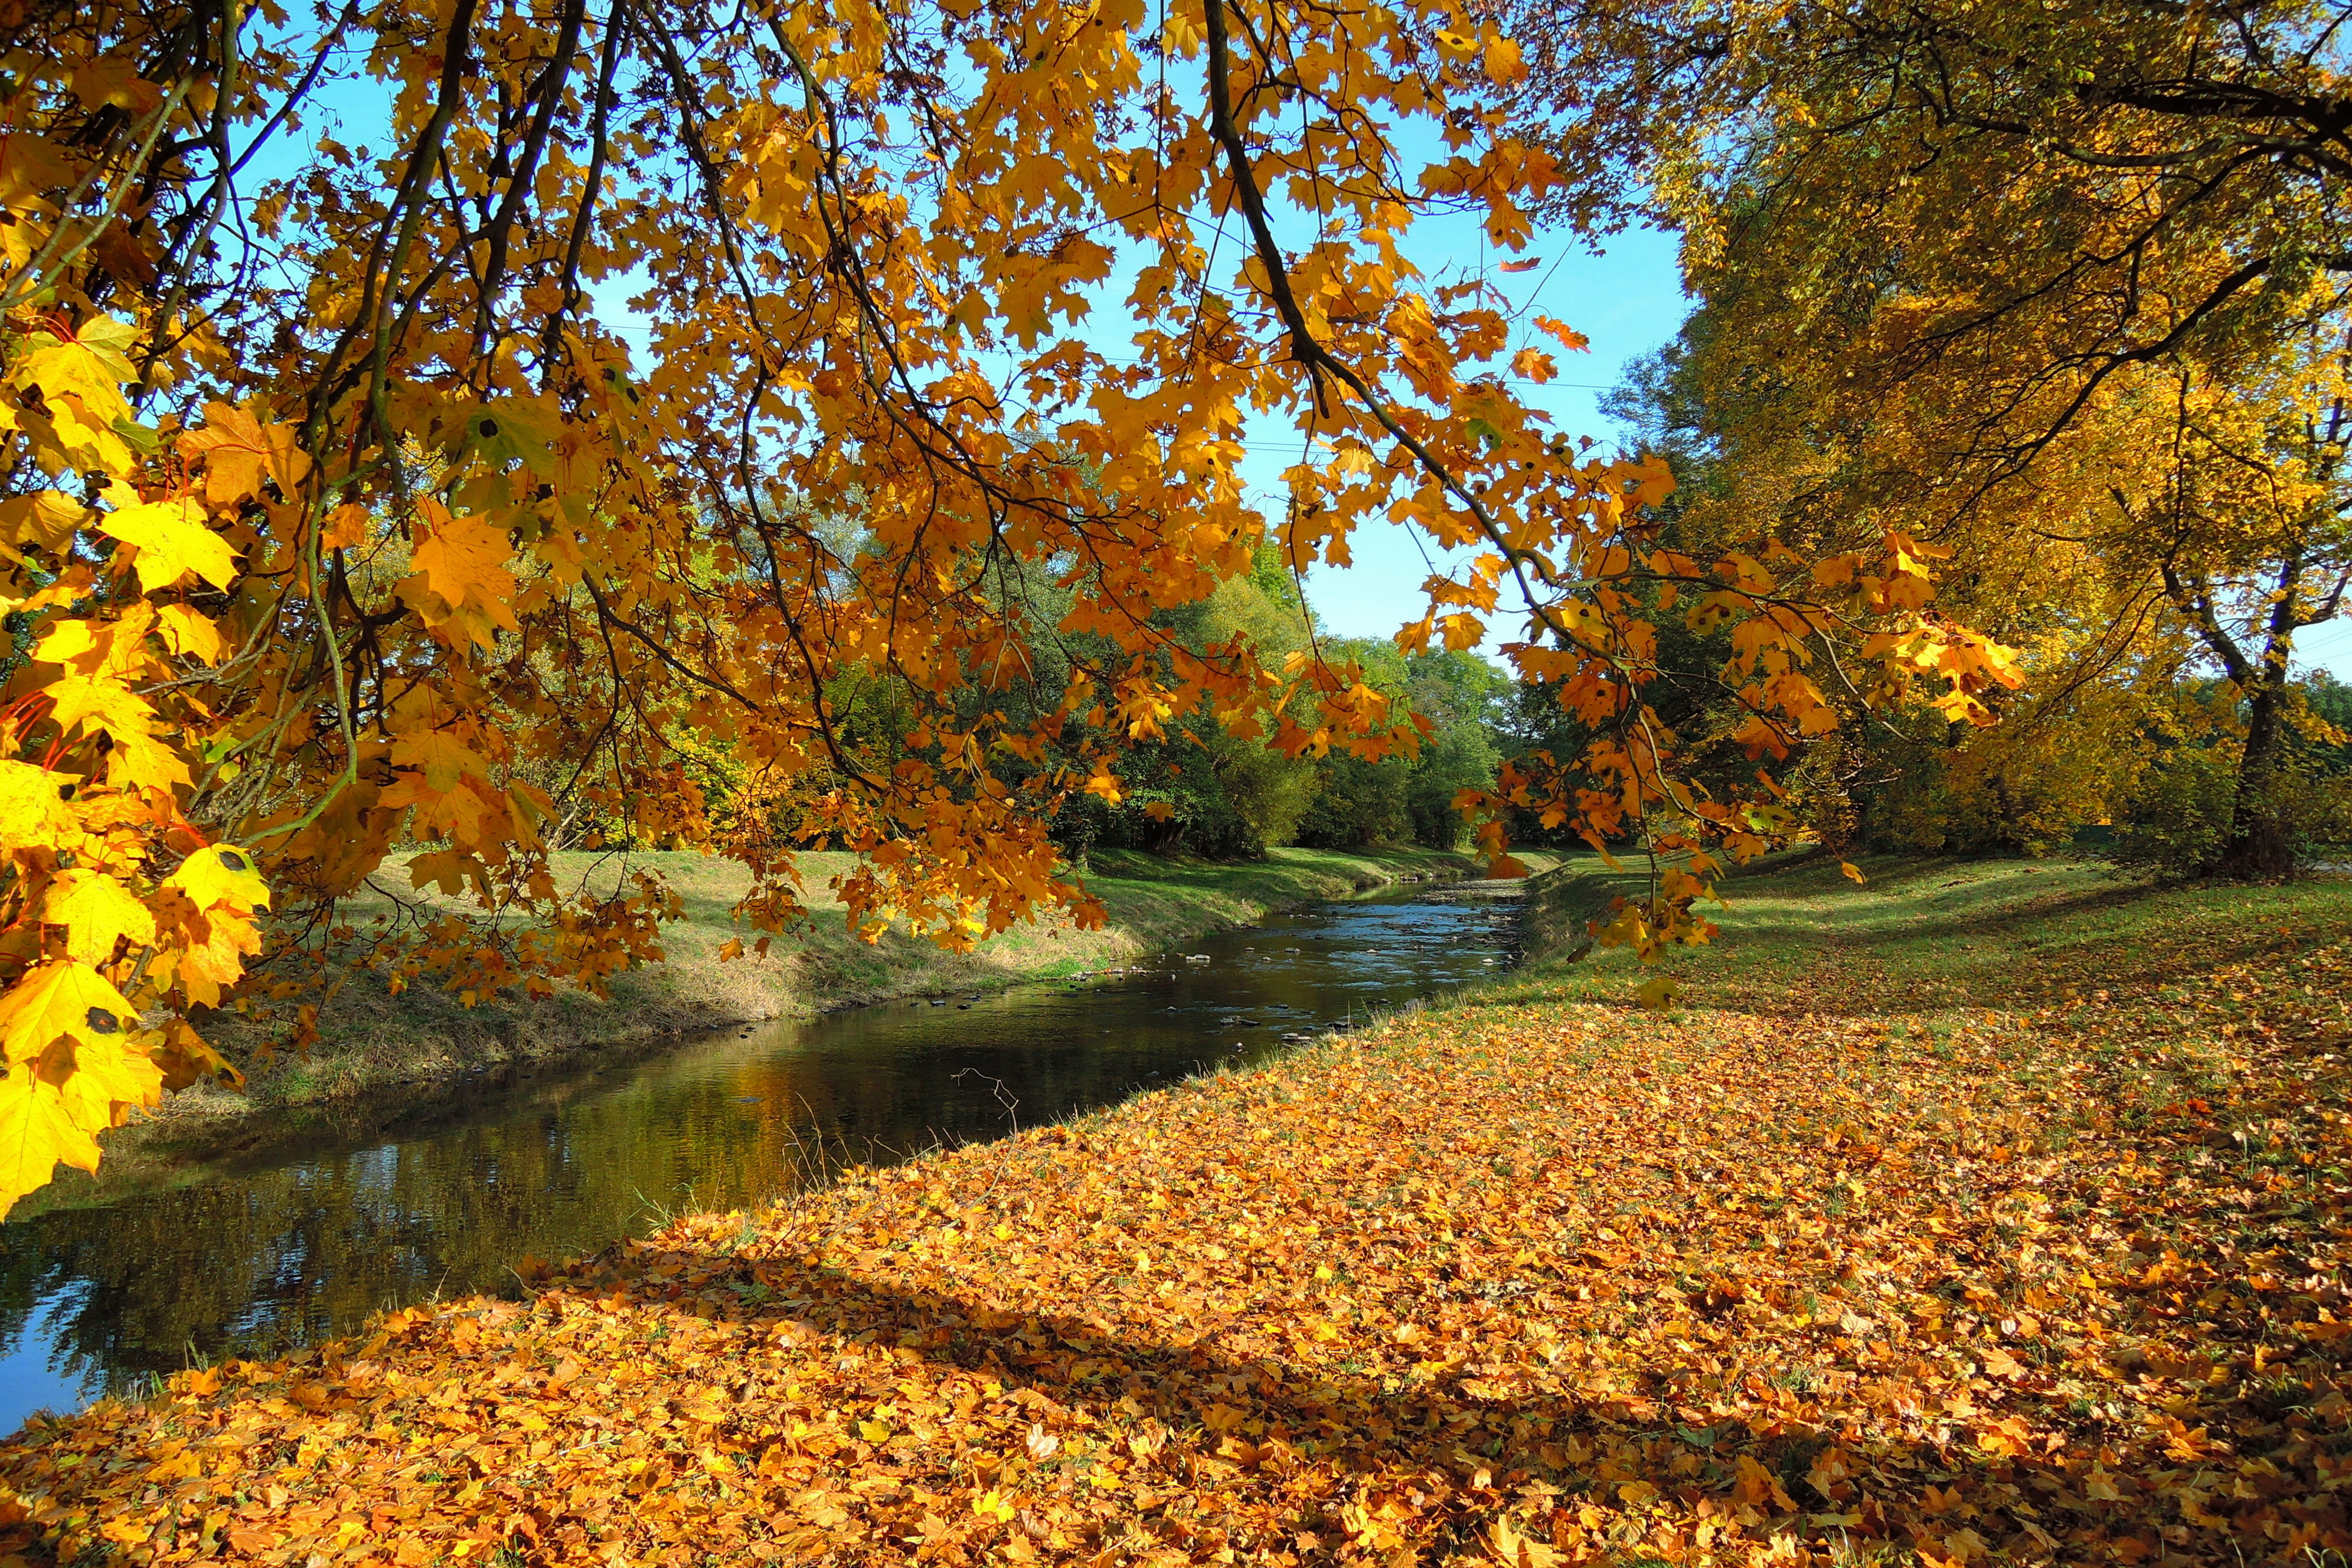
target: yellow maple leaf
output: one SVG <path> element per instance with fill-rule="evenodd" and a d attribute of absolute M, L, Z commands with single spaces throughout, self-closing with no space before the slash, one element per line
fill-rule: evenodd
<path fill-rule="evenodd" d="M 79 782 L 76 778 L 23 762 L 0 759 L 0 849 L 55 847 L 79 828 L 79 816 L 61 796 L 60 790 Z"/>
<path fill-rule="evenodd" d="M 226 988 L 235 984 L 243 973 L 242 954 L 259 952 L 260 935 L 253 922 L 224 906 L 216 906 L 207 919 L 205 938 L 182 949 L 173 965 L 173 972 L 192 1005 L 217 1006 Z"/>
<path fill-rule="evenodd" d="M 226 403 L 214 402 L 206 405 L 205 424 L 180 436 L 180 449 L 193 458 L 203 458 L 205 499 L 215 506 L 235 503 L 260 492 L 265 476 L 275 467 L 279 444 L 272 439 L 273 427 L 265 427 L 253 415 Z"/>
<path fill-rule="evenodd" d="M 1496 1520 L 1486 1539 L 1486 1549 L 1495 1560 L 1512 1568 L 1550 1568 L 1563 1560 L 1563 1553 L 1544 1542 L 1520 1534 L 1505 1520 Z"/>
<path fill-rule="evenodd" d="M 1750 1456 L 1742 1455 L 1737 1462 L 1738 1477 L 1734 1494 L 1741 1503 L 1753 1507 L 1761 1507 L 1769 1501 L 1783 1512 L 1794 1512 L 1797 1506 L 1778 1477 Z"/>
<path fill-rule="evenodd" d="M 130 602 L 118 617 L 110 621 L 67 620 L 51 622 L 33 650 L 36 661 L 60 664 L 75 674 L 128 681 L 144 673 L 149 659 L 141 644 L 156 621 L 153 607 L 142 600 Z"/>
<path fill-rule="evenodd" d="M 1515 41 L 1504 37 L 1496 36 L 1487 39 L 1482 62 L 1486 75 L 1497 84 L 1507 86 L 1522 79 L 1526 74 L 1521 50 Z"/>
<path fill-rule="evenodd" d="M 509 396 L 481 405 L 466 418 L 467 443 L 501 468 L 517 460 L 535 473 L 551 474 L 556 470 L 552 451 L 562 439 L 563 426 L 562 411 L 536 398 Z"/>
<path fill-rule="evenodd" d="M 1977 1436 L 1978 1444 L 1985 1452 L 1999 1457 L 2012 1457 L 2025 1452 L 2032 1440 L 2031 1429 L 2021 1416 L 2013 1415 L 1988 1424 Z"/>
<path fill-rule="evenodd" d="M 226 644 L 213 620 L 186 605 L 173 604 L 160 606 L 155 627 L 173 653 L 194 658 L 208 665 L 217 665 L 226 652 Z"/>
<path fill-rule="evenodd" d="M 1589 348 L 1589 339 L 1562 321 L 1540 315 L 1535 318 L 1536 325 L 1549 334 L 1565 348 L 1572 352 L 1586 352 Z"/>
<path fill-rule="evenodd" d="M 129 356 L 139 336 L 135 327 L 110 317 L 98 317 L 83 324 L 72 337 L 61 337 L 51 331 L 35 332 L 16 364 L 14 379 L 20 385 L 37 385 L 47 399 L 78 398 L 100 424 L 129 417 L 131 411 L 121 393 L 121 384 L 135 379 L 137 373 Z"/>
<path fill-rule="evenodd" d="M 113 748 L 107 755 L 107 783 L 117 789 L 130 791 L 168 790 L 192 782 L 186 763 L 173 748 L 146 735 L 113 733 Z"/>
<path fill-rule="evenodd" d="M 396 769 L 421 772 L 425 791 L 437 795 L 457 789 L 467 775 L 487 776 L 487 764 L 455 731 L 442 730 L 396 734 L 391 749 L 391 759 Z M 421 797 L 411 792 L 387 797 L 387 809 Z"/>
<path fill-rule="evenodd" d="M 72 73 L 71 89 L 86 108 L 95 110 L 108 104 L 141 116 L 152 112 L 163 101 L 163 88 L 141 77 L 135 59 L 115 57 L 85 61 Z"/>
<path fill-rule="evenodd" d="M 163 1075 L 163 1088 L 173 1089 L 184 1087 L 204 1077 L 240 1089 L 244 1082 L 243 1073 L 208 1044 L 184 1020 L 175 1018 L 167 1022 L 161 1038 L 151 1046 L 150 1053 Z"/>
<path fill-rule="evenodd" d="M 95 870 L 73 869 L 62 873 L 48 889 L 43 910 L 44 921 L 67 927 L 67 953 L 84 963 L 97 964 L 111 959 L 118 939 L 128 936 L 135 948 L 153 942 L 156 924 L 146 906 L 118 879 Z"/>
<path fill-rule="evenodd" d="M 45 688 L 53 703 L 51 718 L 61 731 L 70 733 L 77 726 L 103 732 L 118 739 L 146 738 L 152 707 L 129 689 L 121 679 L 107 676 L 67 675 Z"/>
<path fill-rule="evenodd" d="M 242 910 L 270 907 L 270 892 L 248 852 L 231 845 L 215 845 L 194 852 L 162 885 L 184 892 L 200 910 L 226 904 Z"/>
<path fill-rule="evenodd" d="M 51 427 L 45 433 L 36 430 L 36 455 L 43 467 L 52 472 L 100 472 L 119 479 L 136 471 L 138 458 L 117 427 L 118 423 L 128 423 L 128 407 L 116 396 L 112 412 L 103 405 L 95 408 L 78 395 L 53 395 L 46 404 Z"/>
<path fill-rule="evenodd" d="M 70 959 L 47 961 L 27 970 L 0 1000 L 0 1052 L 10 1064 L 37 1060 L 59 1037 L 98 1047 L 136 1023 L 136 1010 L 109 981 L 88 964 Z"/>
<path fill-rule="evenodd" d="M 446 609 L 438 615 L 430 605 L 417 605 L 429 625 L 458 622 L 469 638 L 486 647 L 495 645 L 494 626 L 520 629 L 509 603 L 516 593 L 516 581 L 505 564 L 512 553 L 512 541 L 507 531 L 474 515 L 454 516 L 430 500 L 423 508 L 431 526 L 415 542 L 411 558 L 424 588 Z"/>
<path fill-rule="evenodd" d="M 95 1170 L 100 1153 L 94 1139 L 74 1122 L 58 1087 L 41 1080 L 31 1063 L 11 1067 L 0 1079 L 0 1215 L 26 1194 L 47 1184 L 60 1161 L 86 1170 Z"/>
<path fill-rule="evenodd" d="M 345 503 L 329 514 L 323 525 L 320 542 L 322 547 L 331 550 L 357 546 L 366 540 L 372 521 L 366 509 L 355 503 Z"/>
<path fill-rule="evenodd" d="M 89 510 L 79 501 L 61 491 L 47 489 L 0 501 L 0 540 L 12 543 L 30 543 L 50 550 L 61 549 L 69 542 Z"/>
<path fill-rule="evenodd" d="M 92 1135 L 119 1124 L 123 1107 L 152 1107 L 161 1100 L 163 1076 L 156 1063 L 119 1037 L 94 1044 L 64 1041 L 51 1048 L 49 1058 L 41 1065 L 41 1078 L 58 1086 L 66 1113 L 79 1129 Z"/>
<path fill-rule="evenodd" d="M 142 593 L 172 585 L 192 571 L 217 587 L 227 588 L 236 577 L 235 553 L 226 540 L 207 527 L 204 509 L 192 496 L 133 505 L 97 516 L 97 525 L 102 532 L 139 550 L 134 564 Z"/>
<path fill-rule="evenodd" d="M 77 165 L 56 144 L 18 127 L 0 141 L 0 205 L 22 213 L 51 212 L 55 209 L 39 196 L 42 191 L 72 184 Z M 10 244 L 23 244 L 23 237 L 10 236 Z"/>
<path fill-rule="evenodd" d="M 81 665 L 84 674 L 96 669 L 105 663 L 104 654 L 111 640 L 101 642 L 100 629 L 87 620 L 51 621 L 31 651 L 35 661 L 68 666 Z"/>

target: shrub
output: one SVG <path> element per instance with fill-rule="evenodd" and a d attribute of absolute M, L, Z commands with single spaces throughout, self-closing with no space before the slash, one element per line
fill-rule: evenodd
<path fill-rule="evenodd" d="M 2126 819 L 2118 825 L 2113 854 L 2120 863 L 2149 867 L 2168 877 L 2189 877 L 2209 872 L 2221 861 L 2241 810 L 2239 761 L 2235 747 L 2180 747 L 2155 762 L 2142 773 Z M 2352 843 L 2352 777 L 2302 761 L 2276 770 L 2255 784 L 2249 809 L 2255 821 L 2279 835 L 2299 860 L 2325 857 L 2336 847 Z"/>
<path fill-rule="evenodd" d="M 2051 704 L 2020 700 L 1996 726 L 1977 731 L 1916 713 L 1864 729 L 1848 769 L 1856 778 L 1864 836 L 1872 847 L 1906 853 L 1974 855 L 2016 853 L 2038 856 L 2069 841 L 2083 826 L 2108 821 L 2126 796 L 2148 751 L 2142 699 L 2130 690 L 2087 689 Z"/>
<path fill-rule="evenodd" d="M 2149 867 L 2169 876 L 2192 876 L 2216 862 L 2229 838 L 2234 818 L 2238 762 L 2234 751 L 2215 747 L 2184 747 L 2168 753 L 2143 770 L 2123 820 L 2117 822 L 2112 854 L 2122 864 Z"/>

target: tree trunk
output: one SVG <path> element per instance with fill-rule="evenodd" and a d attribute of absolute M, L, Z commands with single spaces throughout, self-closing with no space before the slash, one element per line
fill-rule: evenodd
<path fill-rule="evenodd" d="M 2231 835 L 2210 869 L 2213 874 L 2242 880 L 2274 880 L 2293 876 L 2296 868 L 2296 848 L 2280 812 L 2275 785 L 2285 757 L 2284 707 L 2294 632 L 2305 622 L 2296 615 L 2304 569 L 2304 554 L 2299 545 L 2289 550 L 2281 563 L 2269 613 L 2259 625 L 2263 640 L 2258 663 L 2240 658 L 2229 665 L 2231 678 L 2247 702 L 2247 730 L 2236 783 Z"/>
<path fill-rule="evenodd" d="M 2267 610 L 2248 629 L 2263 637 L 2259 658 L 2252 658 L 2223 625 L 2210 584 L 2181 579 L 2168 564 L 2164 569 L 2166 585 L 2177 604 L 2189 614 L 2247 706 L 2247 730 L 2235 783 L 2231 833 L 2204 871 L 2210 875 L 2245 880 L 2273 880 L 2291 877 L 2296 869 L 2296 845 L 2280 813 L 2276 787 L 2286 759 L 2285 710 L 2294 638 L 2296 630 L 2334 616 L 2352 573 L 2342 574 L 2314 612 L 2304 605 L 2305 553 L 2299 541 L 2284 553 Z"/>
<path fill-rule="evenodd" d="M 2273 641 L 2277 668 L 2267 656 L 2249 689 L 2241 685 L 2249 703 L 2246 738 L 2237 776 L 2231 835 L 2210 868 L 2215 875 L 2246 880 L 2267 880 L 2292 877 L 2296 866 L 2296 851 L 2276 810 L 2273 789 L 2284 755 L 2282 715 L 2286 655 Z"/>

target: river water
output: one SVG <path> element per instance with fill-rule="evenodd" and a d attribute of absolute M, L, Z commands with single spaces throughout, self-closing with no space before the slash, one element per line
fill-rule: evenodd
<path fill-rule="evenodd" d="M 0 1226 L 0 1435 L 39 1408 L 67 1409 L 203 1360 L 266 1354 L 353 1330 L 380 1309 L 513 1285 L 517 1263 L 583 1255 L 656 1226 L 666 1210 L 738 1207 L 793 1191 L 845 1162 L 887 1163 L 942 1143 L 978 1140 L 1103 1104 L 1220 1063 L 1255 1063 L 1296 1038 L 1470 983 L 1507 962 L 1517 921 L 1495 884 L 1468 884 L 1328 902 L 1205 937 L 1125 973 L 775 1022 L 608 1070 L 571 1070 L 480 1093 L 402 1131 L 333 1135 L 173 1187 L 91 1201 Z"/>

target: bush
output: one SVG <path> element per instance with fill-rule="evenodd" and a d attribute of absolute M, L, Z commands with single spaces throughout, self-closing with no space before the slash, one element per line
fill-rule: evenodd
<path fill-rule="evenodd" d="M 1066 799 L 1049 827 L 1051 837 L 1071 864 L 1081 865 L 1094 847 L 1136 849 L 1154 854 L 1185 853 L 1217 861 L 1264 859 L 1269 847 L 1291 842 L 1316 784 L 1313 764 L 1284 756 L 1256 741 L 1229 736 L 1197 716 L 1189 716 L 1169 743 L 1136 750 L 1128 760 L 1127 783 L 1131 793 L 1115 806 L 1088 793 Z"/>
<path fill-rule="evenodd" d="M 2134 791 L 2127 817 L 2117 825 L 2113 858 L 2125 864 L 2149 867 L 2168 877 L 2190 877 L 2209 872 L 2219 865 L 2230 843 L 2240 808 L 2239 759 L 2235 748 L 2213 747 L 2177 749 L 2148 766 Z M 2252 807 L 2255 821 L 2278 835 L 2299 860 L 2325 857 L 2332 847 L 2352 843 L 2352 778 L 2301 762 L 2274 771 L 2260 784 Z"/>
<path fill-rule="evenodd" d="M 1407 839 L 1413 825 L 1406 799 L 1411 766 L 1402 757 L 1375 762 L 1335 752 L 1317 764 L 1317 789 L 1299 823 L 1296 841 L 1309 847 L 1349 849 Z"/>
<path fill-rule="evenodd" d="M 1495 784 L 1500 759 L 1488 731 L 1482 725 L 1458 725 L 1440 731 L 1415 759 L 1407 784 L 1404 802 L 1413 843 L 1433 849 L 1453 851 L 1460 843 L 1469 825 L 1453 803 L 1463 789 L 1487 790 Z"/>
<path fill-rule="evenodd" d="M 2152 868 L 2168 876 L 2192 876 L 2215 863 L 2228 842 L 2234 819 L 2238 762 L 2234 752 L 2215 748 L 2184 748 L 2174 751 L 2144 769 L 2122 821 L 2117 822 L 2112 855 L 2119 863 Z"/>
<path fill-rule="evenodd" d="M 2153 744 L 2147 736 L 2148 700 L 2135 690 L 2091 689 L 2063 696 L 2053 705 L 2029 698 L 2014 701 L 1996 726 L 1977 730 L 1918 711 L 1861 730 L 1844 770 L 1853 779 L 1863 837 L 1873 847 L 1913 854 L 2043 854 L 2070 841 L 2084 826 L 2109 821 L 2121 808 Z"/>
<path fill-rule="evenodd" d="M 2283 817 L 2300 857 L 2306 859 L 2343 859 L 2352 851 L 2352 775 L 2323 765 L 2298 768 L 2282 777 L 2278 790 Z"/>

